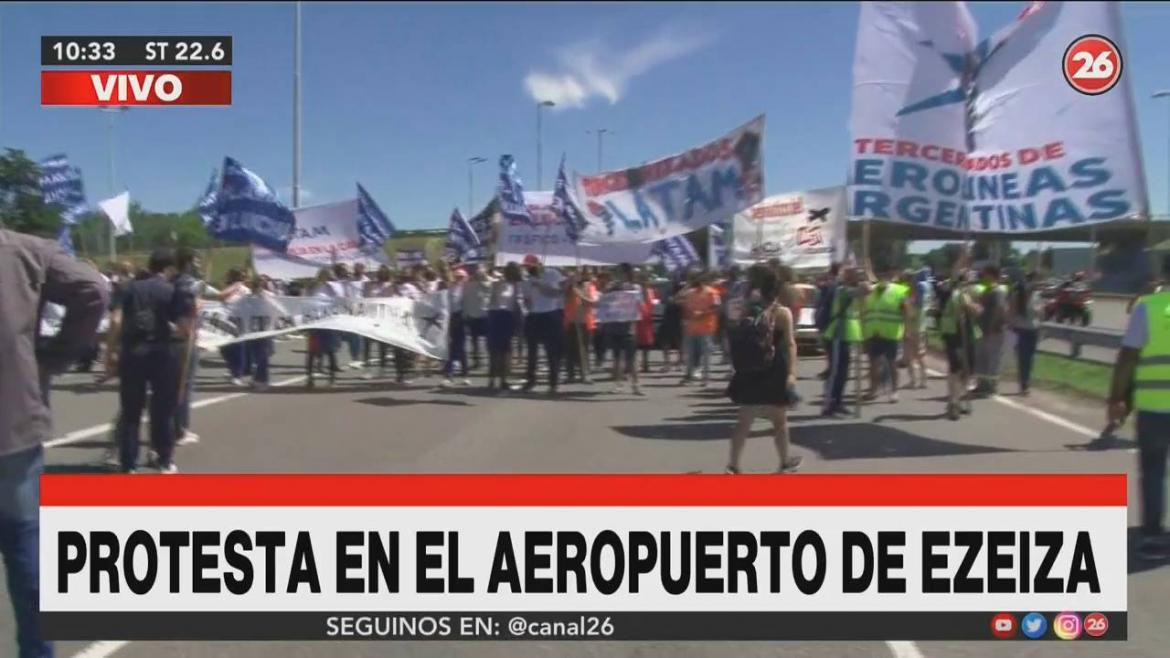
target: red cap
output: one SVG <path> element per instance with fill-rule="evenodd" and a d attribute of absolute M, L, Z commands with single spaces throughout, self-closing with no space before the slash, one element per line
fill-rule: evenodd
<path fill-rule="evenodd" d="M 539 258 L 534 254 L 527 254 L 523 259 L 523 266 L 535 266 L 540 264 Z"/>

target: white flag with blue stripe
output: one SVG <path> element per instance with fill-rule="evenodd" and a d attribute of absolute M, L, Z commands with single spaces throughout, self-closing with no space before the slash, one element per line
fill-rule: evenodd
<path fill-rule="evenodd" d="M 381 249 L 384 243 L 394 235 L 396 229 L 391 221 L 382 211 L 364 188 L 358 182 L 357 186 L 358 196 L 358 228 L 360 248 L 369 251 Z"/>
<path fill-rule="evenodd" d="M 214 217 L 207 224 L 208 233 L 218 239 L 233 242 L 243 242 L 255 244 L 277 252 L 285 252 L 295 230 L 296 222 L 292 211 L 280 201 L 270 186 L 260 177 L 230 157 L 226 157 L 223 166 L 223 176 L 215 196 Z"/>
<path fill-rule="evenodd" d="M 474 230 L 457 208 L 451 213 L 445 247 L 445 257 L 451 262 L 470 262 L 478 257 L 479 239 Z"/>
<path fill-rule="evenodd" d="M 580 234 L 586 223 L 584 216 L 570 193 L 567 175 L 565 169 L 565 156 L 562 157 L 553 195 L 552 206 L 554 210 L 560 217 L 564 224 L 566 235 L 573 244 L 579 241 Z"/>
<path fill-rule="evenodd" d="M 522 184 L 517 172 L 517 166 L 513 156 L 507 154 L 500 156 L 500 178 L 497 193 L 500 203 L 500 211 L 507 219 L 518 219 L 531 224 L 532 218 L 524 199 Z"/>
<path fill-rule="evenodd" d="M 39 181 L 44 203 L 59 207 L 62 223 L 66 225 L 74 225 L 82 214 L 88 211 L 80 169 L 71 166 L 65 154 L 57 154 L 42 160 L 39 164 L 41 175 Z"/>

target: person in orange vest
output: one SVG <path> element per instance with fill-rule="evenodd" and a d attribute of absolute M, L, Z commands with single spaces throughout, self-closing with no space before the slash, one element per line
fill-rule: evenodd
<path fill-rule="evenodd" d="M 585 267 L 579 272 L 574 272 L 568 279 L 565 304 L 565 323 L 567 352 L 566 371 L 566 381 L 570 384 L 579 380 L 583 383 L 591 383 L 588 346 L 592 343 L 593 334 L 596 330 L 596 317 L 595 306 L 599 299 L 599 293 L 591 272 Z"/>

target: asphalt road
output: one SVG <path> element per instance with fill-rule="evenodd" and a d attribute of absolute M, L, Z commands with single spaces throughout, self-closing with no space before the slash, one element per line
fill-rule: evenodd
<path fill-rule="evenodd" d="M 716 472 L 724 465 L 733 416 L 719 389 L 679 388 L 677 374 L 652 373 L 646 380 L 647 399 L 611 394 L 606 384 L 568 386 L 564 398 L 489 397 L 477 388 L 438 392 L 433 377 L 404 388 L 383 381 L 365 382 L 348 372 L 335 389 L 307 392 L 296 382 L 256 395 L 228 386 L 214 361 L 201 368 L 194 426 L 203 441 L 180 449 L 177 463 L 184 472 Z M 1011 396 L 976 402 L 975 415 L 958 423 L 943 419 L 943 382 L 935 379 L 927 391 L 904 391 L 901 403 L 867 405 L 860 420 L 821 420 L 812 405 L 819 396 L 820 358 L 802 361 L 800 388 L 810 403 L 793 411 L 793 440 L 807 472 L 1125 472 L 1131 474 L 1131 500 L 1136 500 L 1135 457 L 1129 443 L 1111 451 L 1087 452 L 1082 447 L 1102 424 L 1100 406 L 1036 393 L 1026 400 Z M 544 657 L 549 656 L 745 656 L 949 658 L 988 655 L 1034 658 L 1052 656 L 1165 657 L 1170 635 L 1165 614 L 1170 602 L 1170 564 L 1145 564 L 1130 555 L 1129 643 L 702 643 L 316 643 L 60 643 L 57 654 L 64 658 L 260 658 L 426 656 Z M 59 437 L 47 451 L 51 472 L 91 471 L 101 457 L 105 431 L 100 427 L 116 413 L 116 391 L 108 386 L 95 391 L 82 375 L 68 375 L 56 383 L 53 400 Z M 761 420 L 744 454 L 745 470 L 765 472 L 774 469 L 775 455 Z M 276 382 L 298 381 L 299 341 L 279 344 L 273 377 Z M 0 656 L 14 655 L 12 613 L 4 602 L 0 618 Z M 1136 524 L 1136 507 L 1130 511 L 1130 525 Z"/>

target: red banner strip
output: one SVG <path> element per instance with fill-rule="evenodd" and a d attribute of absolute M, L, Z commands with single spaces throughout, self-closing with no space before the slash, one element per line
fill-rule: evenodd
<path fill-rule="evenodd" d="M 232 95 L 231 71 L 151 70 L 131 70 L 127 71 L 41 71 L 41 103 L 45 106 L 140 106 L 144 105 L 223 106 L 231 105 Z"/>
<path fill-rule="evenodd" d="M 1125 474 L 1035 474 L 781 475 L 561 474 L 332 475 L 328 474 L 261 475 L 47 475 L 42 477 L 41 505 L 93 507 L 382 507 L 594 506 L 607 507 L 717 507 L 740 506 L 813 507 L 1119 507 L 1127 505 L 1127 487 Z"/>

